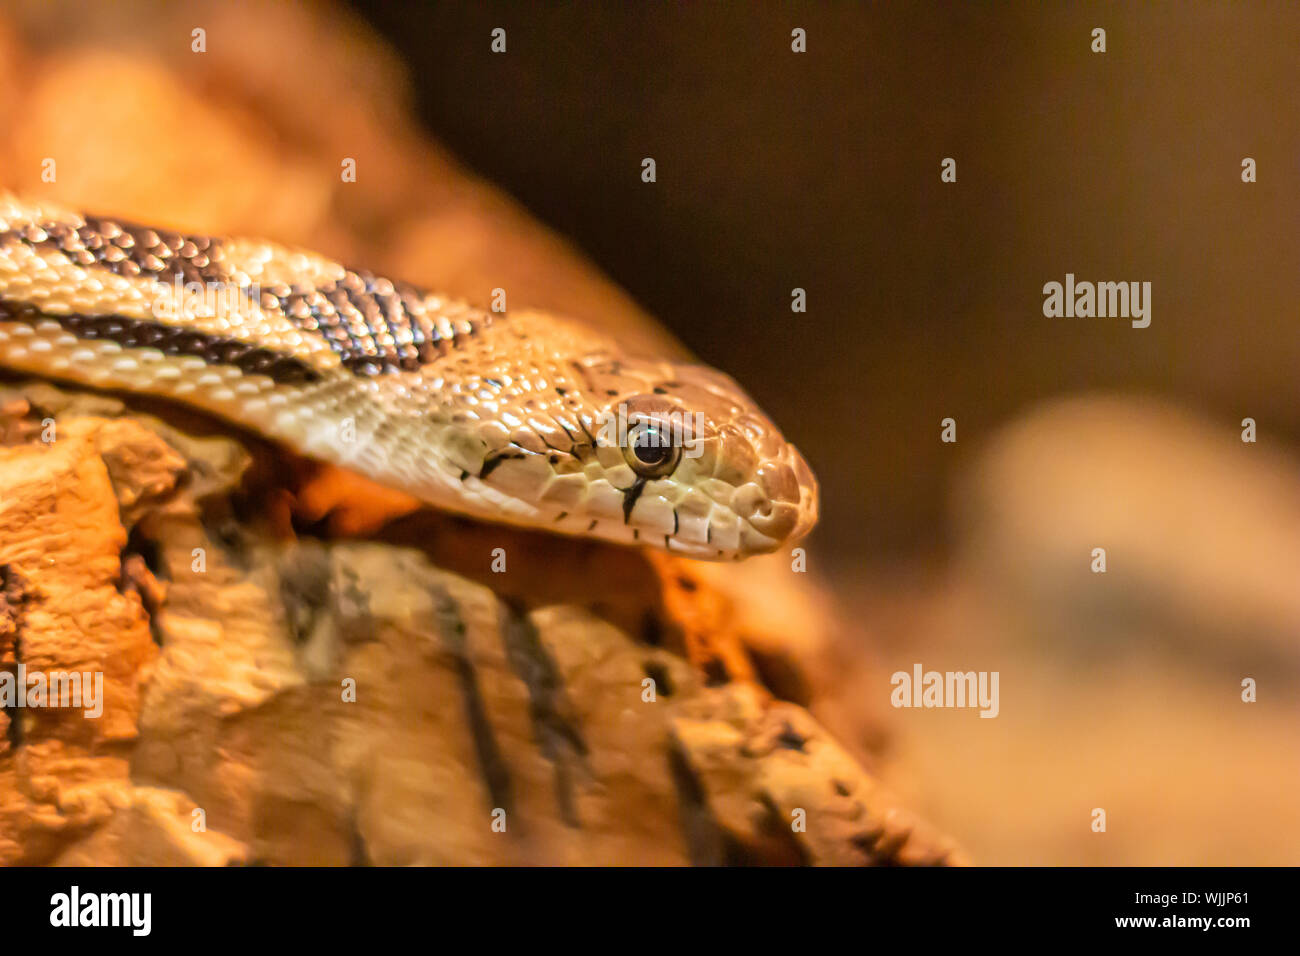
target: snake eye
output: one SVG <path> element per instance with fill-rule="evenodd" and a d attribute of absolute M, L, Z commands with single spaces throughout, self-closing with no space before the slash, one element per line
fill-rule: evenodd
<path fill-rule="evenodd" d="M 681 448 L 674 444 L 668 430 L 654 423 L 638 423 L 629 430 L 627 444 L 623 451 L 626 461 L 638 475 L 647 478 L 656 478 L 672 473 L 681 457 Z"/>

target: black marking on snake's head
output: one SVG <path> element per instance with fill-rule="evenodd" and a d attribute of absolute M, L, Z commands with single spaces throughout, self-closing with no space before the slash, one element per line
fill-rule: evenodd
<path fill-rule="evenodd" d="M 644 490 L 646 479 L 643 477 L 637 477 L 633 484 L 628 488 L 622 489 L 623 499 L 622 509 L 624 514 L 625 524 L 630 523 L 630 516 L 636 502 L 639 498 Z"/>
<path fill-rule="evenodd" d="M 485 480 L 489 474 L 505 461 L 513 459 L 521 459 L 525 457 L 525 453 L 504 451 L 486 457 L 480 471 L 478 476 L 480 480 Z"/>
<path fill-rule="evenodd" d="M 570 453 L 578 456 L 578 449 L 583 444 L 569 428 L 565 423 L 557 418 L 556 423 L 564 432 L 569 439 L 571 446 Z"/>

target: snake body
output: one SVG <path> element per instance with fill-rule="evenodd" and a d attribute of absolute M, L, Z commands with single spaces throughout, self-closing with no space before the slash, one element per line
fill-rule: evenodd
<path fill-rule="evenodd" d="M 732 379 L 708 367 L 626 354 L 615 339 L 571 320 L 539 312 L 493 313 L 274 242 L 193 235 L 77 213 L 0 192 L 0 367 L 92 387 L 162 396 L 238 424 L 309 457 L 344 466 L 441 508 L 487 520 L 661 548 L 698 558 L 726 559 L 775 550 L 804 534 L 817 521 L 817 485 L 804 459 Z"/>

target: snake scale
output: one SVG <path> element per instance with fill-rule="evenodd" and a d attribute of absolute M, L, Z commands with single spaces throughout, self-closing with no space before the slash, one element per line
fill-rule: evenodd
<path fill-rule="evenodd" d="M 615 339 L 572 320 L 538 312 L 493 313 L 269 241 L 192 235 L 73 212 L 0 192 L 0 367 L 95 388 L 153 395 L 200 409 L 319 460 L 343 466 L 437 507 L 482 519 L 631 544 L 643 544 L 702 559 L 738 559 L 783 547 L 808 532 L 818 517 L 817 483 L 803 458 L 730 377 L 708 367 L 626 354 Z"/>

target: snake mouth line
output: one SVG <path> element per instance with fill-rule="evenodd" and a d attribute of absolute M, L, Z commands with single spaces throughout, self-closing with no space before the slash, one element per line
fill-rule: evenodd
<path fill-rule="evenodd" d="M 740 559 L 753 555 L 776 552 L 799 541 L 815 524 L 818 516 L 818 498 L 815 479 L 792 448 L 785 462 L 799 481 L 788 489 L 778 481 L 769 494 L 759 492 L 759 483 L 747 482 L 743 487 L 755 497 L 734 493 L 719 497 L 698 487 L 681 488 L 668 480 L 633 476 L 622 487 L 609 482 L 604 494 L 614 493 L 618 497 L 591 505 L 604 516 L 593 520 L 584 499 L 567 494 L 554 499 L 528 492 L 523 498 L 542 510 L 538 520 L 563 534 L 587 534 L 624 544 L 653 543 L 677 554 L 713 560 Z M 477 478 L 496 475 L 499 469 L 512 463 L 546 457 L 555 465 L 557 457 L 576 456 L 591 464 L 598 462 L 596 455 L 554 450 L 544 453 L 510 445 L 486 455 Z M 510 494 L 511 481 L 489 482 L 501 493 Z M 649 512 L 641 513 L 642 503 L 652 501 Z M 793 498 L 774 496 L 794 491 Z M 554 477 L 577 473 L 556 471 Z"/>

